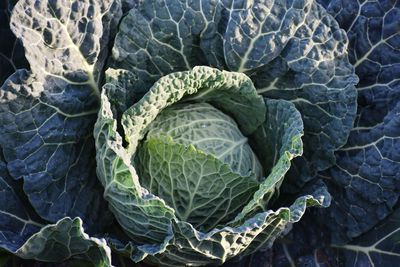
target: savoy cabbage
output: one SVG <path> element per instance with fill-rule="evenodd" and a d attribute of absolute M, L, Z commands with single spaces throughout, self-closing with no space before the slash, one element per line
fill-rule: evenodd
<path fill-rule="evenodd" d="M 345 1 L 339 0 L 193 0 L 69 0 L 5 0 L 0 5 L 0 258 L 0 264 L 36 264 L 51 266 L 51 261 L 68 266 L 129 266 L 141 261 L 161 266 L 195 266 L 208 265 L 245 266 L 274 265 L 395 266 L 400 256 L 398 244 L 400 221 L 397 207 L 400 187 L 400 2 L 396 0 Z"/>

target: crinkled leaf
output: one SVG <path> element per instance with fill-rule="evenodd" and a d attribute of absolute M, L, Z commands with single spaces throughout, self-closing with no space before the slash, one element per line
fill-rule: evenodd
<path fill-rule="evenodd" d="M 276 211 L 270 211 L 259 213 L 246 221 L 238 227 L 227 227 L 220 229 L 216 229 L 207 233 L 203 233 L 193 228 L 193 226 L 185 222 L 173 222 L 174 241 L 168 246 L 154 255 L 154 251 L 148 251 L 147 261 L 165 266 L 175 266 L 179 263 L 183 262 L 190 263 L 194 266 L 198 266 L 208 264 L 221 264 L 227 260 L 239 254 L 245 255 L 252 253 L 261 247 L 271 247 L 276 238 L 280 236 L 291 224 L 298 222 L 304 213 L 307 207 L 324 205 L 327 192 L 314 198 L 310 195 L 298 198 L 289 208 L 281 208 Z"/>
<path fill-rule="evenodd" d="M 127 233 L 129 237 L 138 243 L 150 244 L 161 243 L 168 234 L 170 221 L 174 216 L 174 212 L 171 208 L 167 207 L 164 201 L 141 188 L 139 182 L 135 169 L 130 164 L 131 159 L 122 145 L 122 139 L 117 130 L 117 122 L 110 103 L 106 94 L 108 90 L 112 89 L 114 85 L 108 84 L 103 87 L 102 100 L 102 104 L 94 131 L 96 142 L 96 147 L 97 171 L 99 179 L 105 188 L 104 197 L 109 203 L 109 206 L 120 225 Z"/>
<path fill-rule="evenodd" d="M 15 179 L 23 178 L 25 192 L 38 214 L 52 223 L 67 215 L 82 217 L 86 224 L 101 226 L 98 222 L 104 211 L 101 198 L 101 188 L 96 185 L 94 150 L 92 131 L 99 105 L 98 101 L 99 93 L 97 82 L 107 51 L 107 44 L 111 28 L 116 26 L 115 21 L 120 15 L 119 2 L 109 1 L 94 2 L 81 0 L 69 1 L 44 1 L 22 0 L 16 4 L 11 21 L 11 25 L 14 32 L 22 41 L 26 49 L 26 55 L 32 70 L 32 74 L 20 70 L 5 83 L 0 92 L 0 141 L 10 173 Z"/>
<path fill-rule="evenodd" d="M 279 55 L 285 47 L 287 43 L 296 32 L 298 28 L 304 24 L 306 16 L 310 11 L 312 1 L 308 0 L 272 1 L 259 0 L 253 1 L 241 1 L 224 1 L 225 6 L 229 11 L 229 17 L 223 17 L 227 21 L 227 25 L 224 34 L 223 46 L 226 63 L 230 70 L 235 71 L 243 72 L 254 69 L 267 64 Z"/>
<path fill-rule="evenodd" d="M 110 91 L 115 92 L 115 85 L 111 83 L 105 84 L 102 99 L 103 103 L 95 129 L 98 168 L 97 173 L 105 189 L 105 198 L 109 201 L 111 209 L 121 225 L 135 242 L 147 243 L 163 242 L 170 230 L 171 219 L 175 217 L 173 209 L 169 207 L 160 199 L 141 187 L 135 170 L 131 164 L 139 141 L 143 138 L 147 126 L 151 123 L 161 110 L 179 100 L 186 95 L 192 95 L 191 101 L 204 96 L 199 101 L 211 98 L 212 95 L 225 95 L 230 97 L 224 98 L 216 97 L 212 102 L 219 103 L 226 102 L 225 110 L 231 111 L 238 122 L 243 122 L 243 129 L 250 131 L 264 120 L 265 112 L 258 114 L 258 110 L 265 110 L 263 99 L 257 94 L 250 80 L 244 74 L 223 72 L 207 67 L 195 67 L 192 71 L 170 74 L 160 79 L 153 87 L 148 94 L 124 113 L 121 120 L 129 146 L 126 151 L 122 146 L 122 139 L 117 131 L 117 122 L 111 105 L 106 94 Z M 236 103 L 247 103 L 249 101 L 252 105 L 241 105 L 239 110 Z M 256 114 L 250 120 L 243 114 Z"/>
<path fill-rule="evenodd" d="M 84 86 L 72 85 L 49 75 L 45 81 L 38 82 L 36 76 L 24 71 L 18 71 L 2 86 L 0 93 L 0 114 L 1 128 L 0 143 L 2 147 L 10 174 L 16 179 L 24 178 L 24 191 L 40 216 L 54 222 L 66 215 L 77 216 L 88 219 L 85 223 L 95 225 L 101 217 L 104 204 L 98 197 L 103 190 L 96 184 L 94 153 L 94 146 L 92 136 L 92 131 L 97 112 L 97 101 L 90 89 Z M 67 97 L 70 101 L 64 102 Z"/>
<path fill-rule="evenodd" d="M 273 246 L 267 250 L 263 247 L 253 254 L 242 258 L 232 260 L 223 265 L 223 267 L 265 267 L 269 266 L 284 267 L 290 266 L 309 267 L 318 267 L 341 266 L 341 256 L 337 249 L 331 248 L 330 238 L 330 234 L 324 225 L 318 224 L 312 214 L 308 213 L 303 216 L 300 221 L 289 228 L 289 232 L 280 238 L 276 240 Z M 316 180 L 303 189 L 302 194 L 306 193 L 310 193 L 316 197 L 319 195 L 327 194 L 327 188 L 321 180 Z M 288 202 L 288 195 L 282 195 L 275 205 L 280 206 Z"/>
<path fill-rule="evenodd" d="M 163 76 L 176 71 L 188 70 L 197 65 L 207 65 L 206 58 L 211 57 L 217 57 L 218 50 L 210 49 L 203 51 L 201 46 L 210 47 L 213 38 L 217 31 L 217 27 L 221 6 L 219 1 L 198 1 L 164 0 L 160 1 L 142 1 L 137 8 L 131 9 L 121 22 L 113 49 L 114 66 L 132 71 L 139 77 L 139 81 L 135 89 L 142 92 L 146 92 L 156 80 Z"/>
<path fill-rule="evenodd" d="M 139 102 L 128 109 L 122 117 L 122 124 L 124 128 L 126 137 L 129 143 L 129 151 L 135 151 L 138 143 L 143 137 L 149 124 L 153 121 L 160 111 L 185 97 L 183 100 L 194 102 L 207 102 L 231 116 L 237 123 L 242 133 L 245 135 L 251 134 L 265 119 L 265 106 L 262 97 L 258 95 L 251 81 L 246 75 L 239 73 L 227 72 L 208 67 L 198 66 L 189 71 L 170 74 L 165 76 L 155 83 L 150 91 Z"/>
<path fill-rule="evenodd" d="M 259 117 L 259 112 L 252 113 L 253 108 L 258 111 L 265 109 L 266 103 L 255 92 L 250 80 L 244 74 L 223 72 L 207 67 L 196 67 L 191 71 L 174 73 L 161 78 L 142 99 L 130 108 L 123 114 L 122 122 L 129 145 L 127 149 L 123 147 L 122 139 L 117 130 L 117 121 L 106 93 L 116 85 L 106 84 L 102 96 L 102 106 L 95 129 L 99 178 L 105 188 L 105 197 L 109 200 L 110 206 L 123 229 L 133 241 L 126 244 L 116 241 L 111 241 L 120 253 L 131 256 L 134 261 L 146 260 L 150 262 L 167 266 L 189 263 L 194 265 L 209 264 L 219 264 L 241 253 L 251 253 L 261 247 L 268 247 L 293 223 L 298 221 L 304 213 L 307 206 L 329 206 L 329 194 L 325 191 L 318 192 L 315 197 L 308 195 L 298 198 L 293 205 L 288 208 L 284 207 L 274 211 L 268 209 L 263 201 L 257 201 L 257 197 L 271 196 L 275 191 L 271 188 L 278 185 L 290 165 L 289 160 L 301 153 L 301 140 L 302 126 L 300 117 L 293 104 L 284 101 L 270 100 L 267 104 L 271 113 L 270 121 L 265 125 L 277 128 L 282 137 L 281 164 L 271 172 L 275 173 L 263 181 L 264 185 L 251 203 L 260 204 L 262 209 L 255 210 L 252 205 L 243 212 L 242 218 L 232 221 L 225 227 L 219 227 L 207 232 L 202 232 L 189 223 L 178 219 L 175 210 L 158 197 L 148 192 L 140 183 L 134 167 L 136 162 L 132 158 L 135 154 L 140 140 L 145 136 L 148 127 L 161 110 L 178 101 L 205 101 L 222 105 L 222 101 L 231 99 L 236 101 L 226 103 L 228 112 L 240 124 L 249 125 L 246 120 L 253 116 L 252 120 L 263 122 L 266 117 Z M 230 103 L 246 103 L 251 99 L 254 106 L 240 105 Z M 282 127 L 276 125 L 279 121 L 277 116 L 283 116 Z M 222 92 L 230 93 L 228 98 L 219 98 Z M 272 184 L 269 191 L 263 189 Z M 240 112 L 240 116 L 234 117 Z"/>
<path fill-rule="evenodd" d="M 9 25 L 10 15 L 13 5 L 12 1 L 5 0 L 0 2 L 0 37 L 2 41 L 0 43 L 0 87 L 6 79 L 18 68 L 27 68 L 28 64 L 25 58 L 23 48 L 21 42 L 16 39 L 11 30 Z"/>
<path fill-rule="evenodd" d="M 0 157 L 0 203 L 3 203 L 0 208 L 0 248 L 6 249 L 9 251 L 15 251 L 34 233 L 38 231 L 43 225 L 31 218 L 31 215 L 29 211 L 29 206 L 25 206 L 24 200 L 19 195 L 18 190 L 21 190 L 13 179 L 9 176 L 6 165 Z"/>
<path fill-rule="evenodd" d="M 345 143 L 354 120 L 356 109 L 356 92 L 354 86 L 357 82 L 353 67 L 349 64 L 346 51 L 347 39 L 345 32 L 339 28 L 337 23 L 320 5 L 313 3 L 308 14 L 305 19 L 305 23 L 301 25 L 280 55 L 267 65 L 256 70 L 251 75 L 259 92 L 269 98 L 285 99 L 294 103 L 301 114 L 304 124 L 304 156 L 294 161 L 295 168 L 290 171 L 290 184 L 300 186 L 312 176 L 309 175 L 316 171 L 325 169 L 335 163 L 334 152 Z M 297 168 L 302 171 L 296 172 Z"/>
<path fill-rule="evenodd" d="M 104 240 L 89 237 L 84 231 L 82 226 L 82 222 L 79 218 L 73 219 L 67 217 L 62 219 L 55 224 L 44 225 L 42 221 L 31 215 L 29 208 L 25 201 L 20 195 L 21 188 L 17 182 L 8 175 L 6 165 L 0 157 L 0 203 L 7 203 L 0 206 L 0 248 L 8 251 L 20 257 L 27 259 L 33 259 L 43 261 L 62 261 L 72 257 L 79 257 L 90 261 L 97 266 L 111 266 L 111 252 Z"/>
<path fill-rule="evenodd" d="M 52 262 L 65 260 L 75 256 L 81 258 L 88 260 L 96 266 L 107 267 L 111 267 L 111 251 L 104 239 L 101 239 L 90 237 L 84 232 L 81 219 L 77 218 L 73 219 L 67 217 L 60 220 L 55 224 L 51 224 L 44 227 L 37 233 L 33 234 L 25 243 L 16 250 L 12 252 L 22 258 L 34 259 L 42 261 L 50 261 Z"/>
<path fill-rule="evenodd" d="M 325 177 L 335 200 L 328 211 L 329 215 L 321 215 L 334 234 L 335 243 L 356 237 L 372 228 L 375 224 L 390 214 L 399 197 L 400 189 L 400 85 L 400 49 L 399 45 L 400 37 L 400 3 L 396 1 L 367 1 L 359 2 L 355 0 L 346 2 L 336 1 L 324 1 L 328 11 L 332 14 L 346 31 L 349 38 L 349 58 L 356 68 L 356 73 L 359 77 L 357 118 L 346 145 L 336 153 L 336 165 L 320 176 Z"/>
<path fill-rule="evenodd" d="M 241 175 L 232 171 L 230 165 L 222 162 L 213 155 L 197 149 L 191 145 L 183 145 L 178 143 L 170 137 L 160 135 L 148 137 L 138 149 L 138 167 L 141 185 L 164 200 L 169 206 L 174 208 L 176 216 L 179 220 L 191 223 L 197 229 L 204 231 L 209 231 L 233 218 L 242 206 L 247 203 L 258 187 L 258 183 L 254 173 L 250 173 L 246 175 Z"/>
<path fill-rule="evenodd" d="M 31 66 L 32 72 L 38 76 L 39 80 L 45 79 L 47 75 L 62 79 L 71 84 L 86 85 L 99 95 L 98 82 L 100 78 L 100 70 L 102 69 L 107 52 L 107 48 L 110 32 L 116 26 L 117 20 L 120 16 L 120 3 L 113 0 L 100 1 L 96 2 L 85 0 L 61 1 L 47 1 L 23 0 L 18 2 L 14 9 L 11 19 L 11 27 L 16 36 L 21 39 L 25 48 L 25 54 Z"/>
<path fill-rule="evenodd" d="M 284 100 L 265 100 L 266 112 L 266 120 L 256 131 L 251 137 L 251 142 L 258 153 L 259 157 L 262 164 L 265 169 L 265 173 L 269 174 L 261 184 L 259 189 L 255 193 L 250 201 L 246 205 L 242 211 L 237 216 L 235 220 L 242 220 L 257 211 L 267 209 L 270 201 L 273 196 L 279 195 L 279 190 L 285 176 L 291 165 L 291 160 L 296 157 L 300 156 L 303 152 L 303 144 L 301 138 L 303 134 L 303 125 L 300 114 L 292 103 Z"/>

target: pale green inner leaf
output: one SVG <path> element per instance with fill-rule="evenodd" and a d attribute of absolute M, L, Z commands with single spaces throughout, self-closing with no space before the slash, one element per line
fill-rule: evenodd
<path fill-rule="evenodd" d="M 195 103 L 193 104 L 188 103 L 184 104 L 176 104 L 162 111 L 151 124 L 149 127 L 148 137 L 161 134 L 171 136 L 175 142 L 185 145 L 193 145 L 197 149 L 214 156 L 231 167 L 232 171 L 243 175 L 247 175 L 251 172 L 255 173 L 258 179 L 262 176 L 262 168 L 255 154 L 248 143 L 248 138 L 243 135 L 233 119 L 208 103 Z"/>
<path fill-rule="evenodd" d="M 243 205 L 248 202 L 258 187 L 255 175 L 251 173 L 245 176 L 232 172 L 230 167 L 213 156 L 198 150 L 192 145 L 187 146 L 173 142 L 171 137 L 160 135 L 151 137 L 142 143 L 138 150 L 137 165 L 141 184 L 154 194 L 160 197 L 175 210 L 177 216 L 180 220 L 188 222 L 205 231 L 211 230 L 218 225 L 232 219 Z"/>

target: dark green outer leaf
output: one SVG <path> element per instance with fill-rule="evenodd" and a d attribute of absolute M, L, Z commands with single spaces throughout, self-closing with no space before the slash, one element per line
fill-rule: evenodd
<path fill-rule="evenodd" d="M 111 252 L 104 240 L 90 237 L 84 232 L 81 219 L 77 218 L 73 219 L 66 217 L 61 219 L 55 224 L 44 225 L 45 223 L 29 210 L 31 208 L 21 194 L 22 189 L 20 184 L 9 176 L 3 158 L 0 152 L 0 203 L 4 203 L 0 206 L 0 248 L 26 259 L 33 259 L 41 261 L 62 261 L 74 256 L 78 256 L 91 262 L 96 266 L 111 267 Z"/>
<path fill-rule="evenodd" d="M 16 72 L 0 90 L 0 143 L 5 155 L 8 169 L 13 177 L 2 181 L 3 192 L 1 201 L 3 209 L 0 216 L 2 234 L 0 240 L 1 247 L 21 257 L 47 261 L 60 261 L 73 256 L 79 255 L 99 266 L 111 266 L 109 250 L 103 241 L 89 238 L 83 231 L 81 219 L 63 218 L 66 214 L 79 216 L 86 219 L 85 224 L 94 226 L 92 231 L 106 223 L 108 215 L 104 205 L 98 197 L 102 191 L 96 184 L 93 156 L 89 152 L 93 151 L 92 130 L 98 106 L 93 80 L 104 56 L 104 49 L 93 42 L 98 54 L 90 54 L 89 45 L 79 51 L 75 50 L 73 41 L 68 39 L 68 23 L 74 23 L 73 17 L 64 25 L 55 19 L 62 12 L 56 8 L 59 3 L 52 2 L 52 6 L 45 1 L 33 7 L 33 1 L 20 1 L 13 16 L 14 30 L 23 40 L 29 51 L 28 55 L 34 75 L 23 70 Z M 36 222 L 31 216 L 30 205 L 18 198 L 26 193 L 30 202 L 42 217 L 57 223 L 40 229 L 42 221 Z M 57 65 L 54 60 L 61 49 L 52 49 L 46 45 L 56 48 L 64 45 L 68 46 L 66 54 L 72 57 L 63 57 L 62 66 Z M 73 63 L 83 63 L 75 60 L 81 52 L 86 53 L 88 65 L 73 67 Z M 118 5 L 113 5 L 108 15 L 103 18 L 105 24 L 109 23 L 108 17 L 118 17 Z M 24 192 L 11 186 L 19 178 L 24 178 Z M 53 21 L 52 27 L 60 29 L 54 37 L 46 20 Z M 104 43 L 108 37 L 108 27 L 100 26 L 104 31 L 103 40 L 97 40 Z M 44 28 L 30 28 L 31 18 L 36 24 L 45 24 Z M 24 22 L 16 22 L 18 9 Z M 43 39 L 38 41 L 35 31 L 43 33 Z M 74 27 L 75 39 L 79 32 Z M 60 68 L 66 71 L 60 74 Z M 81 6 L 83 2 L 74 3 Z M 45 51 L 46 56 L 39 54 Z M 38 14 L 36 8 L 42 11 Z M 56 14 L 52 13 L 54 7 Z M 82 40 L 89 41 L 87 37 Z"/>
<path fill-rule="evenodd" d="M 389 267 L 393 267 L 397 266 L 400 259 L 400 210 L 398 209 L 384 221 L 375 227 L 369 232 L 361 236 L 350 243 L 345 245 L 334 246 L 344 253 L 345 262 L 344 263 L 345 266 L 354 267 L 362 266 L 375 267 L 382 266 Z"/>
<path fill-rule="evenodd" d="M 219 57 L 213 49 L 207 49 L 207 55 L 201 49 L 202 45 L 207 48 L 213 44 L 217 28 L 221 6 L 218 0 L 206 1 L 193 1 L 168 0 L 164 1 L 142 1 L 137 8 L 131 10 L 123 19 L 120 25 L 113 49 L 114 67 L 127 69 L 133 72 L 139 77 L 139 82 L 135 85 L 135 90 L 141 92 L 147 92 L 153 83 L 161 77 L 175 71 L 188 70 L 197 65 L 207 65 L 206 58 L 211 57 Z"/>
<path fill-rule="evenodd" d="M 227 24 L 224 32 L 220 32 L 223 36 L 224 57 L 229 70 L 242 72 L 249 71 L 266 65 L 280 54 L 288 42 L 305 22 L 307 15 L 310 11 L 312 1 L 308 0 L 272 1 L 258 0 L 249 2 L 240 0 L 238 1 L 222 1 L 227 11 L 227 17 L 223 17 Z"/>
<path fill-rule="evenodd" d="M 259 92 L 269 98 L 285 99 L 294 103 L 301 114 L 304 124 L 304 156 L 294 161 L 295 168 L 289 173 L 291 186 L 303 186 L 306 181 L 310 179 L 315 171 L 326 169 L 335 162 L 334 151 L 345 143 L 354 121 L 356 109 L 356 91 L 354 86 L 358 80 L 354 73 L 353 67 L 349 64 L 346 51 L 347 39 L 345 32 L 339 28 L 337 23 L 320 5 L 313 3 L 303 25 L 302 24 L 279 56 L 269 64 L 258 69 L 250 75 Z"/>
<path fill-rule="evenodd" d="M 21 42 L 16 39 L 11 30 L 9 25 L 10 15 L 13 5 L 12 1 L 5 0 L 0 2 L 0 37 L 2 41 L 0 43 L 0 87 L 6 79 L 18 68 L 28 68 L 28 63 L 25 58 L 23 48 Z"/>
<path fill-rule="evenodd" d="M 0 158 L 0 203 L 2 203 L 0 210 L 0 247 L 8 250 L 15 251 L 34 233 L 38 231 L 43 225 L 37 222 L 33 219 L 31 219 L 31 215 L 29 212 L 29 206 L 25 207 L 24 202 L 18 195 L 18 191 L 20 189 L 16 182 L 9 176 L 6 165 L 1 155 Z"/>
<path fill-rule="evenodd" d="M 0 143 L 2 147 L 10 174 L 16 179 L 24 178 L 24 191 L 37 212 L 44 218 L 54 222 L 68 214 L 86 218 L 89 225 L 95 224 L 101 216 L 101 200 L 97 198 L 101 193 L 101 189 L 96 185 L 95 166 L 91 153 L 94 153 L 91 131 L 97 112 L 97 105 L 95 96 L 91 101 L 87 101 L 78 109 L 81 100 L 90 99 L 92 92 L 85 87 L 68 84 L 61 80 L 49 77 L 42 86 L 37 82 L 36 77 L 25 71 L 18 71 L 5 83 L 0 92 L 0 110 L 1 132 Z M 65 103 L 66 98 L 74 99 L 73 102 Z M 74 106 L 76 110 L 71 110 Z"/>
<path fill-rule="evenodd" d="M 51 222 L 55 222 L 68 215 L 81 217 L 87 225 L 102 226 L 98 219 L 108 217 L 101 199 L 101 188 L 96 184 L 94 150 L 92 131 L 99 105 L 97 83 L 107 50 L 108 40 L 110 32 L 116 25 L 116 19 L 120 16 L 119 3 L 112 0 L 93 3 L 89 1 L 44 1 L 22 0 L 15 6 L 11 20 L 12 30 L 22 41 L 26 49 L 26 55 L 32 68 L 32 74 L 25 71 L 19 71 L 8 80 L 0 90 L 0 142 L 10 174 L 15 179 L 24 179 L 24 190 L 33 206 L 40 216 Z"/>
<path fill-rule="evenodd" d="M 400 192 L 400 55 L 400 1 L 345 1 L 335 0 L 333 1 L 322 1 L 327 9 L 347 32 L 349 39 L 349 55 L 350 61 L 355 67 L 356 73 L 359 77 L 357 118 L 346 145 L 336 153 L 336 165 L 321 175 L 327 182 L 335 200 L 328 212 L 330 216 L 324 215 L 320 216 L 334 234 L 334 242 L 343 242 L 356 237 L 367 231 L 391 213 L 398 200 Z M 383 252 L 382 261 L 387 256 Z M 395 260 L 393 264 L 399 263 Z"/>

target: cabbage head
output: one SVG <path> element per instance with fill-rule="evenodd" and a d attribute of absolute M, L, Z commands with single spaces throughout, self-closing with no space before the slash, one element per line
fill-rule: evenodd
<path fill-rule="evenodd" d="M 329 205 L 329 195 L 322 190 L 314 195 L 306 195 L 296 199 L 287 206 L 271 209 L 292 159 L 301 155 L 303 151 L 303 125 L 301 116 L 293 104 L 287 101 L 266 99 L 258 94 L 250 78 L 241 73 L 222 71 L 210 67 L 198 66 L 189 71 L 177 72 L 165 76 L 158 80 L 142 98 L 123 112 L 119 112 L 118 107 L 112 99 L 124 99 L 124 90 L 133 75 L 125 71 L 111 70 L 107 72 L 109 82 L 103 87 L 101 107 L 94 131 L 96 142 L 97 173 L 105 189 L 104 196 L 116 218 L 131 241 L 122 248 L 120 243 L 114 245 L 137 261 L 144 260 L 164 266 L 220 264 L 238 255 L 246 255 L 262 247 L 268 247 L 295 222 L 301 218 L 307 207 Z"/>

